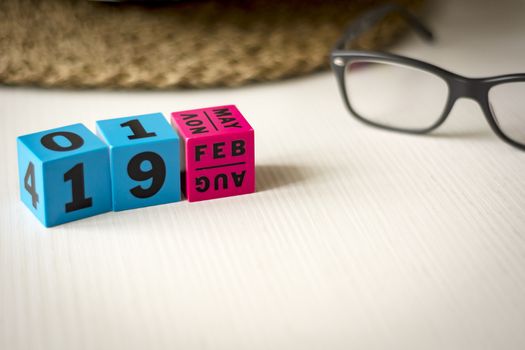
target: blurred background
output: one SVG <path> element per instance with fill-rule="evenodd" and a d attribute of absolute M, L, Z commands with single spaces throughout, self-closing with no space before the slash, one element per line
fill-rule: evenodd
<path fill-rule="evenodd" d="M 49 87 L 118 88 L 147 88 L 152 89 L 197 88 L 217 86 L 235 86 L 263 81 L 270 81 L 302 75 L 328 68 L 328 56 L 331 48 L 344 29 L 356 16 L 387 1 L 383 0 L 273 1 L 250 0 L 180 1 L 147 1 L 102 2 L 82 0 L 3 0 L 0 5 L 0 83 L 12 85 L 33 85 Z M 402 31 L 402 22 L 392 17 L 357 42 L 355 47 L 378 48 L 392 42 Z M 422 10 L 423 0 L 396 0 L 414 11 Z"/>

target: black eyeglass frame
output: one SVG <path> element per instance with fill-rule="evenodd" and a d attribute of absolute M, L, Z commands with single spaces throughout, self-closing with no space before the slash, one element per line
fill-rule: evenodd
<path fill-rule="evenodd" d="M 414 15 L 398 5 L 385 5 L 368 13 L 348 27 L 343 36 L 339 39 L 331 53 L 331 65 L 336 77 L 339 88 L 347 108 L 352 115 L 365 124 L 388 130 L 414 134 L 423 134 L 431 132 L 443 124 L 448 117 L 456 101 L 461 98 L 467 98 L 476 101 L 482 109 L 486 119 L 494 133 L 506 143 L 525 151 L 525 145 L 515 141 L 506 135 L 498 126 L 497 119 L 490 105 L 489 93 L 492 88 L 498 85 L 519 82 L 525 82 L 525 73 L 512 74 L 480 78 L 469 78 L 451 72 L 432 64 L 404 56 L 377 51 L 349 50 L 344 49 L 346 45 L 386 16 L 396 12 L 414 29 L 427 40 L 433 40 L 433 35 Z M 448 88 L 448 94 L 443 111 L 434 124 L 426 128 L 416 129 L 404 129 L 380 124 L 367 119 L 359 114 L 352 106 L 348 98 L 345 81 L 345 68 L 353 61 L 366 61 L 401 65 L 421 70 L 441 78 L 446 84 Z"/>

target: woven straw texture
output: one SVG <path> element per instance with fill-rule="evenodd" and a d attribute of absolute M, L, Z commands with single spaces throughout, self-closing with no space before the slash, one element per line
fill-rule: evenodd
<path fill-rule="evenodd" d="M 190 1 L 168 5 L 116 5 L 96 3 L 83 0 L 1 0 L 0 5 L 0 82 L 9 85 L 31 85 L 65 87 L 144 88 L 154 89 L 223 86 L 236 86 L 252 82 L 275 80 L 309 73 L 328 67 L 328 51 L 346 25 L 358 14 L 384 1 L 380 0 L 280 1 L 239 0 L 235 1 Z M 396 18 L 389 20 L 362 38 L 355 46 L 364 48 L 377 48 L 393 40 L 403 26 Z M 422 0 L 397 0 L 402 4 L 415 9 Z"/>

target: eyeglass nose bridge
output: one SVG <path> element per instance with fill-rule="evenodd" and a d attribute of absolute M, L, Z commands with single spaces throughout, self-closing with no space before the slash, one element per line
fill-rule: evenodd
<path fill-rule="evenodd" d="M 453 102 L 460 98 L 465 98 L 474 100 L 478 103 L 483 100 L 483 97 L 485 93 L 485 90 L 481 80 L 474 79 L 470 79 L 465 77 L 459 76 L 455 76 L 448 82 L 450 83 L 451 95 L 453 98 Z"/>

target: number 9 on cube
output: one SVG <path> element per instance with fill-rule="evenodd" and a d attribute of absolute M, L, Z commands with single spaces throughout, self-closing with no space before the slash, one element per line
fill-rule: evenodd
<path fill-rule="evenodd" d="M 181 192 L 180 184 L 179 137 L 161 113 L 150 114 L 97 121 L 97 134 L 110 146 L 110 163 L 112 187 L 113 210 L 117 211 L 178 201 L 180 200 Z"/>
<path fill-rule="evenodd" d="M 107 146 L 82 124 L 75 124 L 59 128 L 18 137 L 17 142 L 21 199 L 43 224 L 48 227 L 102 213 L 111 210 L 109 159 Z"/>

